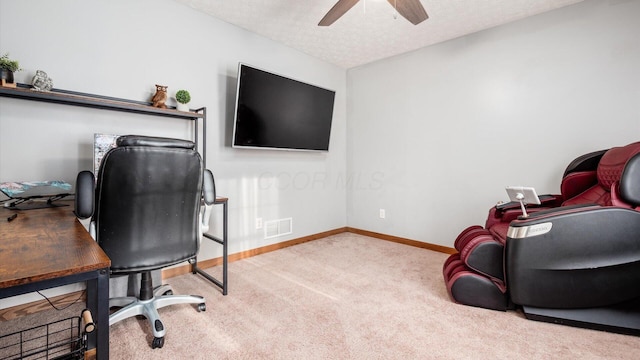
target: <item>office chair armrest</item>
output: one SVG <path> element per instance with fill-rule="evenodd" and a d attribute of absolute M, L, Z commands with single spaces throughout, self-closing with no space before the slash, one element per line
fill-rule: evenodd
<path fill-rule="evenodd" d="M 215 184 L 214 178 L 212 173 L 209 169 L 205 169 L 203 175 L 203 205 L 201 209 L 201 233 L 206 233 L 209 229 L 209 222 L 213 205 L 216 199 Z"/>
<path fill-rule="evenodd" d="M 83 219 L 89 218 L 93 215 L 94 205 L 94 196 L 95 176 L 89 171 L 83 171 L 78 174 L 76 181 L 75 208 L 75 213 L 78 218 Z"/>
<path fill-rule="evenodd" d="M 216 198 L 215 182 L 213 175 L 211 171 L 205 168 L 203 175 L 204 176 L 203 183 L 203 199 L 206 205 L 211 205 L 215 202 Z"/>

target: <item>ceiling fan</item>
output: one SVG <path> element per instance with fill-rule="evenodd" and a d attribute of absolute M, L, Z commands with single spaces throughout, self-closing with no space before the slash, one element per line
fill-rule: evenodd
<path fill-rule="evenodd" d="M 429 18 L 428 15 L 419 0 L 387 0 L 396 10 L 401 15 L 413 24 L 416 25 Z M 339 0 L 328 12 L 319 23 L 318 26 L 329 26 L 337 20 L 356 4 L 360 0 Z"/>

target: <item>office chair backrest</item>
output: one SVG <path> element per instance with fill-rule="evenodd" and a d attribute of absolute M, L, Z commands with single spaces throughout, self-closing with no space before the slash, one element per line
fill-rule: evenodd
<path fill-rule="evenodd" d="M 109 151 L 103 158 L 97 178 L 93 219 L 96 229 L 96 240 L 112 260 L 111 271 L 116 274 L 156 269 L 178 263 L 194 257 L 199 249 L 199 214 L 202 196 L 203 164 L 193 142 L 183 140 L 135 136 L 124 136 L 117 139 L 117 147 Z"/>

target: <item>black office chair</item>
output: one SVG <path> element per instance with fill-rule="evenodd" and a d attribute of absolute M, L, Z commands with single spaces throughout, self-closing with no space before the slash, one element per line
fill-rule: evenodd
<path fill-rule="evenodd" d="M 157 309 L 173 304 L 184 303 L 197 304 L 199 312 L 205 310 L 205 298 L 193 295 L 172 295 L 171 287 L 165 284 L 153 290 L 151 271 L 194 259 L 199 250 L 200 238 L 208 226 L 208 213 L 215 199 L 215 187 L 212 173 L 205 169 L 193 142 L 182 140 L 128 135 L 117 138 L 117 145 L 104 156 L 97 177 L 97 183 L 92 172 L 84 171 L 78 174 L 76 186 L 76 215 L 82 219 L 92 216 L 90 232 L 111 260 L 111 275 L 141 274 L 140 297 L 110 298 L 110 307 L 123 307 L 109 316 L 109 325 L 133 316 L 142 315 L 149 320 L 154 336 L 151 348 L 161 348 L 164 344 L 165 327 L 159 317 Z"/>

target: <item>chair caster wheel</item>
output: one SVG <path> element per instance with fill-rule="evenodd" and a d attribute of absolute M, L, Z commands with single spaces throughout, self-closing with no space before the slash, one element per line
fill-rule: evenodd
<path fill-rule="evenodd" d="M 152 349 L 158 348 L 162 348 L 164 344 L 164 337 L 154 337 L 151 347 L 152 347 Z"/>
<path fill-rule="evenodd" d="M 168 290 L 162 294 L 165 295 L 169 296 L 174 294 L 172 290 Z"/>
<path fill-rule="evenodd" d="M 206 311 L 206 305 L 205 303 L 202 303 L 198 304 L 198 308 L 197 306 L 198 311 L 202 312 Z"/>

